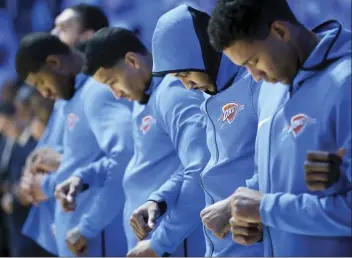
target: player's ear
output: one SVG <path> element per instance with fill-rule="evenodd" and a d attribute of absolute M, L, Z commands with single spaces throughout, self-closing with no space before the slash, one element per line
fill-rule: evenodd
<path fill-rule="evenodd" d="M 133 67 L 138 69 L 140 68 L 140 64 L 138 55 L 136 53 L 132 52 L 128 52 L 125 54 L 124 61 L 125 63 Z"/>

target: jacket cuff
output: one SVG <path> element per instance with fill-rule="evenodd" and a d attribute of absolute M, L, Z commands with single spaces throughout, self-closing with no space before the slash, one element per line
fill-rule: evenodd
<path fill-rule="evenodd" d="M 254 190 L 259 191 L 259 187 L 258 174 L 256 174 L 251 178 L 246 180 L 246 186 L 251 189 Z"/>
<path fill-rule="evenodd" d="M 79 177 L 83 182 L 84 183 L 89 184 L 91 183 L 87 181 L 89 181 L 89 177 L 87 177 L 87 173 L 84 173 L 84 170 L 78 169 L 76 170 L 75 170 L 71 177 Z"/>
<path fill-rule="evenodd" d="M 82 219 L 78 225 L 77 227 L 79 230 L 82 236 L 83 236 L 89 239 L 89 238 L 93 238 L 97 236 L 97 235 L 101 232 L 94 229 L 94 228 L 90 226 L 90 224 L 83 219 Z"/>
<path fill-rule="evenodd" d="M 164 199 L 164 198 L 155 192 L 153 192 L 150 196 L 148 200 L 146 201 L 153 201 L 158 203 L 166 201 Z"/>
<path fill-rule="evenodd" d="M 156 253 L 158 257 L 163 257 L 166 252 L 161 243 L 156 239 L 152 237 L 151 236 L 150 243 L 151 247 L 155 253 Z"/>
<path fill-rule="evenodd" d="M 152 201 L 158 204 L 158 209 L 159 207 L 160 214 L 159 218 L 165 214 L 167 210 L 168 205 L 167 204 L 163 199 L 164 198 L 162 198 L 157 195 L 153 195 L 153 193 L 151 197 L 150 195 L 150 198 L 146 201 Z"/>
<path fill-rule="evenodd" d="M 277 204 L 277 195 L 275 194 L 264 194 L 263 198 L 261 201 L 259 211 L 261 219 L 263 224 L 269 227 L 272 227 L 274 223 L 274 218 L 272 218 L 272 212 L 271 212 L 276 204 Z"/>
<path fill-rule="evenodd" d="M 340 189 L 344 189 L 346 188 L 348 183 L 348 179 L 346 177 L 345 172 L 344 174 L 341 170 L 340 172 L 339 179 L 329 187 L 321 192 L 323 192 L 325 197 L 326 196 L 327 196 L 335 194 L 340 191 L 338 190 Z"/>

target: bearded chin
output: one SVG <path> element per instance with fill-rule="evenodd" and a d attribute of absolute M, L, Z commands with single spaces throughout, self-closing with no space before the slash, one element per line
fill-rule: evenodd
<path fill-rule="evenodd" d="M 149 95 L 145 94 L 141 97 L 143 98 L 139 101 L 138 102 L 143 105 L 147 104 L 150 97 Z"/>
<path fill-rule="evenodd" d="M 212 92 L 208 90 L 204 91 L 206 93 L 209 95 L 213 96 L 217 94 L 217 92 Z"/>
<path fill-rule="evenodd" d="M 146 93 L 151 85 L 153 76 L 150 76 L 150 77 L 145 84 L 145 85 L 142 98 L 138 101 L 139 103 L 144 105 L 147 104 L 150 97 L 150 95 Z"/>
<path fill-rule="evenodd" d="M 75 76 L 71 76 L 71 77 L 67 79 L 66 83 L 63 83 L 62 87 L 61 85 L 60 93 L 62 94 L 60 94 L 64 100 L 68 100 L 72 98 L 74 94 L 75 90 Z"/>

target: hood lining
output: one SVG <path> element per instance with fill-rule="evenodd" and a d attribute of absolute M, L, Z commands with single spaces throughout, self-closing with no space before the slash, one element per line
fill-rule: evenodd
<path fill-rule="evenodd" d="M 217 78 L 221 61 L 222 56 L 222 52 L 217 52 L 211 45 L 207 32 L 207 27 L 210 19 L 209 15 L 205 13 L 188 6 L 188 11 L 190 12 L 193 22 L 194 29 L 198 38 L 202 53 L 202 57 L 206 72 L 210 77 L 213 81 L 214 85 L 216 85 Z"/>
<path fill-rule="evenodd" d="M 334 46 L 342 31 L 342 26 L 338 21 L 334 20 L 329 20 L 319 25 L 315 28 L 312 30 L 315 34 L 325 26 L 329 24 L 333 24 L 334 23 L 338 25 L 337 30 L 338 28 L 338 30 L 335 36 L 330 44 L 327 49 L 322 60 L 317 64 L 310 67 L 306 67 L 302 66 L 300 70 L 307 71 L 321 70 L 328 66 L 332 63 L 339 59 L 341 57 L 337 57 L 330 59 L 328 59 L 328 56 L 333 46 Z"/>

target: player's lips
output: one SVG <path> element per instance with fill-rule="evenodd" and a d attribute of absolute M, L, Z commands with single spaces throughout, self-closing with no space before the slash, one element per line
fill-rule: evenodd
<path fill-rule="evenodd" d="M 266 82 L 275 84 L 276 82 L 277 84 L 278 80 L 273 78 L 269 79 L 265 79 Z"/>
<path fill-rule="evenodd" d="M 51 95 L 47 98 L 54 101 L 55 101 L 59 99 L 59 96 L 57 95 Z"/>

